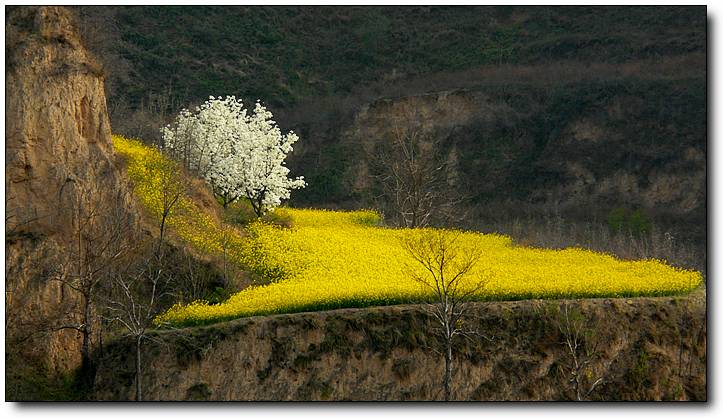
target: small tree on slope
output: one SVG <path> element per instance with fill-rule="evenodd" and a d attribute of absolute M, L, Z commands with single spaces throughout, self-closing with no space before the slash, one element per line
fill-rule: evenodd
<path fill-rule="evenodd" d="M 426 306 L 427 313 L 433 317 L 436 324 L 434 331 L 440 337 L 441 351 L 433 350 L 444 357 L 445 365 L 445 373 L 443 379 L 444 401 L 452 400 L 453 358 L 455 342 L 461 337 L 469 338 L 478 337 L 489 339 L 478 331 L 468 329 L 464 320 L 468 313 L 469 305 L 486 284 L 487 278 L 472 271 L 482 255 L 479 248 L 464 247 L 460 241 L 461 232 L 441 229 L 435 230 L 425 229 L 402 238 L 402 246 L 416 263 L 415 265 L 407 265 L 406 271 L 412 279 L 421 284 L 425 290 L 431 291 L 431 299 Z"/>
<path fill-rule="evenodd" d="M 164 147 L 176 158 L 183 162 L 185 166 L 207 180 L 225 207 L 243 196 L 249 200 L 258 217 L 279 205 L 283 199 L 289 199 L 291 189 L 303 188 L 306 184 L 302 177 L 288 178 L 289 170 L 283 162 L 299 137 L 292 131 L 284 135 L 273 120 L 271 112 L 257 102 L 253 113 L 249 114 L 241 101 L 230 95 L 223 99 L 211 97 L 193 113 L 183 109 L 173 124 L 162 129 Z"/>

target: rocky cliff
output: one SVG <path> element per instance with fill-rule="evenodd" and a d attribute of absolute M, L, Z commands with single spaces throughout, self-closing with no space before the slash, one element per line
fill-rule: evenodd
<path fill-rule="evenodd" d="M 6 348 L 10 383 L 14 375 L 29 370 L 48 375 L 62 374 L 79 366 L 80 333 L 73 329 L 57 330 L 65 323 L 77 323 L 78 293 L 52 278 L 57 271 L 58 263 L 69 260 L 81 210 L 88 215 L 101 202 L 113 207 L 115 214 L 133 222 L 136 213 L 127 192 L 128 188 L 116 164 L 103 85 L 103 69 L 82 45 L 70 12 L 63 7 L 9 7 L 5 30 L 6 36 L 5 188 L 6 192 Z"/>
<path fill-rule="evenodd" d="M 442 395 L 443 358 L 435 354 L 434 322 L 417 306 L 398 306 L 248 318 L 200 328 L 162 332 L 144 347 L 143 398 L 150 400 L 440 400 Z M 706 400 L 706 344 L 705 293 L 701 291 L 686 297 L 581 300 L 568 302 L 570 322 L 580 324 L 580 361 L 591 360 L 590 367 L 583 370 L 586 388 L 599 377 L 604 381 L 587 398 L 593 400 Z M 453 377 L 454 400 L 571 400 L 574 396 L 569 383 L 571 360 L 561 329 L 560 301 L 518 301 L 475 306 L 466 326 L 482 335 L 458 341 Z M 95 398 L 105 400 L 129 400 L 133 398 L 134 355 L 126 340 L 106 349 L 104 365 L 97 375 Z"/>
<path fill-rule="evenodd" d="M 446 155 L 459 190 L 479 215 L 488 215 L 500 208 L 518 216 L 535 216 L 556 211 L 575 218 L 604 220 L 613 208 L 640 209 L 656 220 L 673 219 L 689 221 L 704 236 L 706 189 L 706 124 L 705 57 L 697 53 L 675 58 L 610 65 L 568 63 L 534 66 L 510 66 L 457 74 L 441 81 L 429 78 L 429 87 L 421 81 L 397 88 L 403 95 L 361 103 L 336 102 L 336 106 L 312 108 L 297 116 L 290 112 L 285 123 L 302 137 L 290 163 L 291 169 L 304 174 L 310 184 L 305 191 L 294 196 L 298 204 L 336 204 L 368 207 L 379 190 L 369 170 L 371 150 L 390 139 L 402 119 L 409 125 L 408 109 L 415 110 L 411 123 L 440 146 L 434 152 Z M 461 87 L 421 93 L 434 86 Z M 326 119 L 311 116 L 326 112 L 334 115 Z"/>

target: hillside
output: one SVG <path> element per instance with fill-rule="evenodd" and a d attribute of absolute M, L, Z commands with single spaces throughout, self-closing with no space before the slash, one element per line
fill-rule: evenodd
<path fill-rule="evenodd" d="M 309 400 L 325 401 L 440 400 L 443 363 L 433 350 L 438 344 L 431 330 L 434 321 L 415 305 L 246 318 L 205 327 L 164 332 L 154 335 L 165 343 L 148 346 L 144 354 L 149 360 L 143 383 L 148 390 L 148 400 L 248 400 L 252 401 Z M 586 348 L 596 347 L 589 378 L 604 377 L 604 383 L 589 396 L 593 400 L 706 400 L 706 350 L 705 293 L 697 292 L 687 297 L 570 300 L 570 309 L 583 315 Z M 572 400 L 568 372 L 571 360 L 563 345 L 560 330 L 559 301 L 519 301 L 475 306 L 469 322 L 485 337 L 461 340 L 455 367 L 454 391 L 459 400 Z M 95 399 L 122 401 L 132 399 L 133 357 L 129 346 L 121 341 L 106 349 L 103 369 L 99 371 Z"/>
<path fill-rule="evenodd" d="M 6 399 L 15 400 L 707 400 L 707 57 L 705 7 L 104 7 L 8 6 L 6 26 Z M 159 131 L 181 109 L 227 93 L 244 99 L 245 108 L 260 98 L 254 117 L 217 107 L 175 131 L 177 141 L 161 145 Z M 576 393 L 570 382 L 591 388 Z M 302 175 L 293 187 L 285 180 Z"/>
<path fill-rule="evenodd" d="M 424 7 L 136 7 L 80 9 L 90 19 L 110 19 L 108 27 L 116 43 L 103 47 L 131 63 L 127 74 L 110 75 L 123 80 L 110 99 L 136 106 L 153 93 L 163 93 L 170 87 L 171 96 L 183 104 L 213 94 L 232 94 L 251 100 L 261 98 L 276 109 L 289 107 L 308 97 L 349 94 L 357 87 L 379 82 L 394 84 L 407 78 L 463 70 L 483 65 L 549 63 L 562 60 L 615 63 L 704 52 L 706 47 L 704 7 Z"/>
<path fill-rule="evenodd" d="M 379 227 L 379 217 L 372 212 L 343 212 L 290 209 L 277 209 L 288 215 L 288 225 L 249 224 L 242 240 L 232 237 L 228 260 L 239 262 L 273 283 L 250 287 L 221 302 L 177 305 L 155 320 L 164 326 L 148 335 L 149 343 L 138 347 L 144 362 L 138 366 L 127 338 L 113 338 L 101 353 L 92 398 L 102 400 L 134 400 L 135 367 L 140 367 L 145 400 L 441 400 L 442 364 L 435 350 L 443 343 L 436 332 L 437 323 L 422 305 L 336 310 L 329 308 L 405 302 L 392 292 L 410 291 L 412 301 L 421 298 L 410 278 L 393 274 L 405 260 L 399 248 L 399 234 L 423 232 Z M 569 384 L 571 358 L 564 345 L 568 321 L 575 322 L 586 351 L 585 385 L 599 378 L 602 384 L 584 397 L 591 400 L 703 400 L 707 397 L 704 373 L 707 356 L 706 295 L 703 287 L 683 296 L 628 298 L 633 294 L 666 294 L 665 286 L 694 285 L 686 276 L 701 278 L 698 273 L 679 271 L 653 260 L 627 262 L 605 255 L 574 249 L 560 251 L 513 247 L 507 237 L 464 235 L 465 248 L 484 247 L 483 270 L 493 271 L 492 285 L 483 292 L 523 292 L 522 297 L 603 296 L 612 292 L 614 299 L 531 300 L 472 304 L 463 322 L 476 335 L 455 344 L 454 400 L 574 400 Z M 200 250 L 219 253 L 222 228 L 217 220 L 206 222 L 196 211 L 183 209 L 171 223 L 181 239 Z M 125 158 L 139 198 L 148 206 L 153 176 L 142 177 L 132 173 L 151 173 L 142 166 L 162 157 L 158 152 L 137 142 L 115 137 L 118 150 Z M 319 311 L 274 316 L 275 312 Z M 233 318 L 258 314 L 266 316 L 237 319 Z M 282 273 L 280 277 L 266 275 L 270 272 Z"/>
<path fill-rule="evenodd" d="M 409 245 L 427 245 L 438 237 L 450 246 L 448 257 L 477 254 L 479 258 L 467 273 L 483 281 L 483 287 L 472 290 L 470 297 L 479 300 L 551 299 L 565 297 L 621 297 L 684 294 L 703 285 L 703 277 L 699 272 L 671 267 L 666 261 L 653 259 L 628 261 L 606 254 L 578 248 L 550 249 L 524 247 L 505 235 L 412 228 L 392 228 L 385 226 L 379 214 L 371 210 L 349 212 L 312 209 L 277 208 L 272 214 L 287 221 L 282 225 L 259 221 L 243 224 L 234 223 L 233 216 L 220 218 L 209 215 L 210 210 L 188 193 L 184 193 L 166 223 L 182 243 L 209 257 L 214 257 L 249 273 L 254 284 L 220 303 L 198 300 L 186 305 L 180 304 L 156 318 L 156 324 L 175 326 L 192 326 L 224 321 L 244 316 L 419 302 L 434 299 L 433 293 L 409 277 L 424 277 L 425 271 L 410 251 Z M 138 141 L 114 136 L 115 149 L 125 160 L 128 175 L 133 182 L 135 194 L 153 218 L 162 217 L 163 180 L 173 176 L 174 167 L 168 156 Z M 226 214 L 238 214 L 244 206 L 234 203 L 225 209 Z M 459 289 L 475 285 L 464 281 Z M 450 274 L 449 267 L 439 267 Z"/>
<path fill-rule="evenodd" d="M 325 204 L 372 205 L 379 189 L 372 156 L 376 150 L 391 140 L 394 126 L 418 125 L 420 133 L 438 141 L 437 151 L 450 160 L 449 175 L 457 181 L 449 186 L 466 198 L 476 214 L 491 216 L 496 204 L 518 214 L 560 212 L 579 219 L 584 214 L 602 219 L 615 207 L 642 208 L 659 218 L 687 219 L 700 227 L 705 223 L 705 161 L 706 155 L 705 74 L 703 56 L 692 59 L 693 70 L 682 76 L 675 76 L 658 67 L 655 72 L 613 76 L 604 80 L 576 67 L 568 68 L 576 76 L 540 83 L 534 75 L 524 74 L 513 82 L 491 78 L 482 84 L 455 90 L 378 100 L 363 106 L 343 118 L 338 116 L 339 108 L 329 116 L 336 121 L 303 122 L 300 117 L 289 124 L 302 138 L 289 166 L 309 179 L 309 189 L 295 197 L 294 202 L 303 205 Z M 404 114 L 415 108 L 414 121 Z"/>
<path fill-rule="evenodd" d="M 160 138 L 158 128 L 169 121 L 178 110 L 198 103 L 211 95 L 233 94 L 250 102 L 260 99 L 269 105 L 283 129 L 298 132 L 301 138 L 288 164 L 292 171 L 309 179 L 309 189 L 292 197 L 293 206 L 386 209 L 379 197 L 378 173 L 374 171 L 372 154 L 391 137 L 390 123 L 406 105 L 422 106 L 422 133 L 439 143 L 438 154 L 448 156 L 454 199 L 465 203 L 457 209 L 468 214 L 458 225 L 476 230 L 502 218 L 562 216 L 570 221 L 604 223 L 613 210 L 642 211 L 662 232 L 670 231 L 702 254 L 705 241 L 706 79 L 706 20 L 704 7 L 507 7 L 166 7 L 77 8 L 89 45 L 105 58 L 112 123 L 117 133 L 154 142 Z"/>

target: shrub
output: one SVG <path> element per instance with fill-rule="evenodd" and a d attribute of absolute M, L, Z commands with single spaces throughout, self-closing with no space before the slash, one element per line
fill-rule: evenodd
<path fill-rule="evenodd" d="M 625 229 L 626 223 L 627 212 L 625 208 L 619 207 L 611 210 L 608 216 L 607 223 L 608 221 L 608 226 L 612 232 L 621 232 Z"/>
<path fill-rule="evenodd" d="M 650 233 L 652 228 L 652 221 L 649 216 L 644 213 L 641 209 L 637 209 L 630 211 L 625 208 L 619 207 L 610 211 L 607 221 L 609 229 L 614 233 L 618 233 L 623 232 L 632 234 L 638 236 Z"/>
<path fill-rule="evenodd" d="M 650 233 L 652 226 L 652 221 L 641 209 L 637 209 L 631 213 L 628 219 L 628 229 L 632 234 L 637 235 L 642 235 Z"/>

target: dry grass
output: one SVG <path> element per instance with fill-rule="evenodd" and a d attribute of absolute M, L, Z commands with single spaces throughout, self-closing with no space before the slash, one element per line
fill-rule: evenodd
<path fill-rule="evenodd" d="M 431 319 L 417 306 L 408 305 L 250 318 L 210 326 L 160 332 L 156 337 L 165 339 L 172 349 L 149 353 L 156 367 L 145 376 L 150 400 L 186 399 L 189 389 L 201 382 L 206 383 L 211 394 L 210 400 L 440 400 L 443 361 L 428 348 L 436 343 L 436 336 L 430 333 Z M 604 341 L 590 367 L 606 381 L 590 396 L 594 400 L 706 400 L 706 354 L 705 297 L 697 292 L 687 296 L 626 299 L 589 299 L 564 302 L 584 315 L 586 325 L 585 342 Z M 559 306 L 560 301 L 520 301 L 474 304 L 470 309 L 469 326 L 494 339 L 464 339 L 459 341 L 454 384 L 455 400 L 569 400 L 573 398 L 565 369 L 570 364 L 562 336 L 549 312 Z M 106 349 L 108 361 L 99 372 L 96 399 L 125 400 L 132 396 L 123 376 L 132 376 L 132 363 L 125 339 Z"/>
<path fill-rule="evenodd" d="M 685 236 L 681 230 L 674 228 L 664 228 L 653 223 L 650 233 L 636 234 L 628 232 L 614 232 L 605 224 L 592 221 L 576 221 L 553 215 L 536 218 L 518 218 L 477 223 L 476 228 L 484 232 L 494 232 L 511 236 L 516 244 L 524 246 L 548 248 L 562 248 L 574 246 L 586 248 L 595 251 L 609 253 L 621 258 L 630 260 L 652 258 L 667 260 L 673 266 L 700 271 L 706 278 L 706 252 L 705 245 L 690 237 Z"/>
<path fill-rule="evenodd" d="M 540 64 L 516 64 L 486 65 L 456 72 L 441 72 L 414 77 L 403 80 L 397 80 L 393 83 L 382 82 L 359 88 L 368 91 L 375 91 L 386 97 L 398 97 L 445 90 L 468 89 L 483 85 L 513 85 L 525 84 L 543 87 L 552 87 L 567 84 L 598 80 L 631 79 L 652 80 L 676 80 L 684 78 L 706 77 L 706 56 L 702 52 L 683 55 L 630 61 L 618 64 L 606 62 L 584 62 L 572 60 L 564 60 Z"/>

